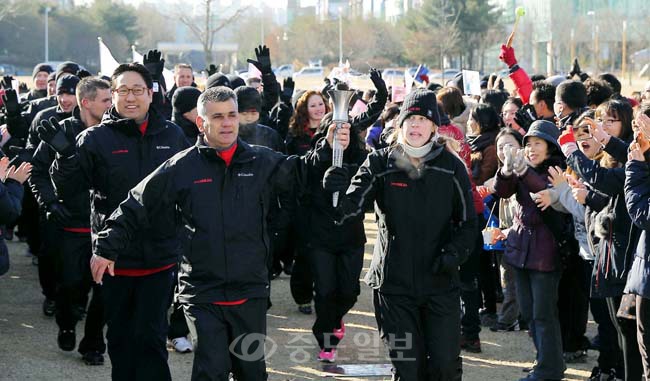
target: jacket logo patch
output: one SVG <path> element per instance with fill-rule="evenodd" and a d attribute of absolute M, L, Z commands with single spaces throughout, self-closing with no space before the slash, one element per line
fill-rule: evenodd
<path fill-rule="evenodd" d="M 399 182 L 391 182 L 390 185 L 395 187 L 406 188 L 408 187 L 408 185 L 407 183 Z"/>
<path fill-rule="evenodd" d="M 240 177 L 252 177 L 255 175 L 252 173 L 238 173 L 237 176 Z"/>
<path fill-rule="evenodd" d="M 156 149 L 161 150 L 166 149 L 170 149 L 170 146 L 156 146 Z"/>
<path fill-rule="evenodd" d="M 119 149 L 121 150 L 116 150 L 112 151 L 112 154 L 124 154 L 129 152 L 128 149 Z"/>
<path fill-rule="evenodd" d="M 203 179 L 199 179 L 194 181 L 194 184 L 210 183 L 214 180 L 211 178 L 205 178 Z"/>

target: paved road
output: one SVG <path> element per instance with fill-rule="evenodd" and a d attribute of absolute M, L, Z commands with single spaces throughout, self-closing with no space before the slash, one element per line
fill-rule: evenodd
<path fill-rule="evenodd" d="M 100 367 L 86 367 L 76 352 L 61 352 L 56 345 L 57 328 L 53 319 L 43 316 L 41 310 L 42 296 L 39 290 L 36 268 L 25 254 L 26 245 L 14 241 L 9 243 L 12 265 L 10 272 L 0 279 L 0 381 L 49 380 L 110 380 L 110 361 Z M 314 360 L 317 353 L 316 343 L 311 334 L 312 316 L 300 315 L 290 298 L 288 277 L 284 275 L 272 283 L 274 307 L 268 312 L 268 332 L 273 352 L 268 359 L 269 380 L 325 380 L 321 365 Z M 493 333 L 485 329 L 481 334 L 483 354 L 464 354 L 464 379 L 473 381 L 494 380 L 516 380 L 524 376 L 520 369 L 534 361 L 534 347 L 525 332 Z M 357 304 L 346 319 L 347 334 L 339 351 L 339 364 L 386 364 L 386 353 L 377 336 L 369 288 L 362 284 L 362 293 Z M 189 380 L 192 361 L 192 354 L 179 354 L 170 352 L 169 360 L 174 380 Z M 567 379 L 579 380 L 587 378 L 598 354 L 590 351 L 588 363 L 567 369 Z M 370 219 L 367 225 L 369 243 L 366 249 L 365 267 L 369 265 L 369 255 L 377 233 Z M 389 380 L 385 377 L 370 378 L 344 378 L 348 380 Z M 595 325 L 589 323 L 590 334 L 594 335 Z"/>

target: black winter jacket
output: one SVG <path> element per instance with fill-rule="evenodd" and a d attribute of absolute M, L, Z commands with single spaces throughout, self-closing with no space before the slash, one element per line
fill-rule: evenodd
<path fill-rule="evenodd" d="M 306 222 L 305 226 L 297 226 L 298 230 L 304 233 L 304 242 L 308 247 L 324 249 L 334 251 L 359 247 L 366 243 L 365 229 L 363 224 L 364 212 L 345 220 L 344 224 L 336 224 L 337 212 L 332 203 L 332 193 L 324 190 L 322 184 L 324 173 L 332 164 L 332 149 L 325 139 L 321 139 L 317 144 L 315 149 L 309 152 L 306 157 L 307 170 L 305 182 L 307 186 L 300 200 L 302 206 L 301 211 L 305 214 Z M 350 145 L 344 152 L 343 165 L 348 171 L 350 177 L 357 173 L 360 166 L 366 159 L 368 153 Z"/>
<path fill-rule="evenodd" d="M 422 164 L 418 168 L 414 168 L 399 145 L 371 152 L 354 177 L 346 194 L 340 196 L 339 209 L 343 216 L 340 222 L 357 217 L 364 211 L 364 206 L 374 201 L 379 231 L 370 268 L 364 279 L 367 284 L 383 293 L 414 296 L 441 294 L 457 287 L 457 270 L 448 273 L 441 270 L 440 262 L 442 257 L 448 255 L 457 258 L 459 264 L 464 262 L 472 252 L 478 231 L 476 214 L 474 209 L 470 183 L 466 167 L 458 158 L 440 145 L 436 145 L 423 159 Z"/>
<path fill-rule="evenodd" d="M 190 146 L 180 128 L 173 123 L 165 121 L 152 107 L 149 111 L 148 126 L 144 135 L 140 132 L 139 127 L 134 120 L 122 118 L 113 107 L 105 115 L 101 124 L 88 128 L 77 136 L 77 152 L 68 158 L 58 155 L 52 166 L 51 173 L 56 192 L 63 201 L 86 191 L 91 190 L 91 228 L 94 240 L 104 227 L 105 221 L 127 196 L 130 189 L 148 175 L 168 158 Z M 167 227 L 154 226 L 154 228 L 140 231 L 134 237 L 128 250 L 122 252 L 116 264 L 117 268 L 147 269 L 160 267 L 177 262 L 180 247 L 178 235 Z M 168 220 L 169 216 L 158 216 L 158 220 Z"/>
<path fill-rule="evenodd" d="M 182 114 L 174 113 L 172 117 L 171 121 L 181 128 L 187 139 L 189 143 L 195 142 L 199 134 L 198 128 L 195 123 L 194 123 L 182 116 Z"/>
<path fill-rule="evenodd" d="M 596 191 L 603 195 L 604 205 L 599 205 L 595 202 L 587 202 L 585 222 L 588 234 L 588 240 L 595 256 L 595 262 L 591 287 L 592 297 L 613 297 L 622 295 L 628 272 L 631 267 L 634 257 L 634 245 L 630 245 L 632 223 L 626 207 L 624 190 L 625 178 L 625 168 L 605 168 L 600 166 L 598 162 L 588 159 L 581 151 L 576 151 L 567 157 L 567 164 L 587 183 Z M 628 144 L 616 138 L 612 137 L 604 149 L 622 163 L 626 162 L 625 152 Z"/>
<path fill-rule="evenodd" d="M 239 129 L 239 136 L 242 140 L 251 145 L 257 145 L 266 147 L 278 152 L 286 153 L 286 148 L 284 143 L 278 132 L 277 132 L 271 128 L 261 124 L 251 125 L 244 125 L 240 124 Z"/>
<path fill-rule="evenodd" d="M 90 199 L 87 190 L 74 194 L 70 194 L 64 199 L 60 199 L 56 193 L 51 179 L 50 168 L 56 157 L 56 152 L 45 142 L 41 141 L 35 151 L 33 156 L 32 163 L 33 168 L 29 180 L 29 184 L 39 206 L 43 212 L 47 211 L 48 206 L 55 202 L 62 202 L 71 215 L 71 217 L 66 227 L 75 228 L 88 228 L 90 225 Z M 77 135 L 83 131 L 86 127 L 80 118 L 78 108 L 76 108 L 71 117 L 59 122 L 70 142 L 74 142 Z"/>
<path fill-rule="evenodd" d="M 206 146 L 201 135 L 196 145 L 173 156 L 133 188 L 126 199 L 107 222 L 105 230 L 98 234 L 96 254 L 119 262 L 141 230 L 167 230 L 172 233 L 178 222 L 169 218 L 174 210 L 179 210 L 189 243 L 185 245 L 179 272 L 179 301 L 183 303 L 211 303 L 269 296 L 268 264 L 270 259 L 270 243 L 267 231 L 267 213 L 275 192 L 289 192 L 294 175 L 295 161 L 265 147 L 251 146 L 240 139 L 231 163 L 228 167 L 214 149 Z M 172 248 L 160 248 L 154 255 L 159 259 L 173 256 Z"/>

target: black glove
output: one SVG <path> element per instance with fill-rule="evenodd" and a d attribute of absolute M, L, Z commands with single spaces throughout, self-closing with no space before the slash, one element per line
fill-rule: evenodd
<path fill-rule="evenodd" d="M 264 75 L 272 72 L 269 48 L 265 45 L 260 45 L 255 50 L 257 60 L 248 59 L 247 62 L 252 64 Z"/>
<path fill-rule="evenodd" d="M 579 75 L 581 73 L 581 69 L 577 58 L 575 58 L 570 72 L 569 71 L 569 76 L 572 77 L 575 75 Z"/>
<path fill-rule="evenodd" d="M 64 205 L 57 201 L 48 205 L 47 208 L 46 217 L 48 221 L 52 221 L 58 225 L 63 226 L 68 222 L 71 217 L 70 213 Z"/>
<path fill-rule="evenodd" d="M 293 94 L 295 87 L 295 83 L 291 77 L 287 77 L 283 82 L 283 88 L 280 97 L 281 101 L 288 104 L 291 104 L 291 102 Z"/>
<path fill-rule="evenodd" d="M 375 68 L 371 68 L 370 71 L 370 78 L 378 93 L 388 94 L 387 93 L 387 88 L 385 82 L 382 77 L 381 72 Z"/>
<path fill-rule="evenodd" d="M 446 247 L 441 250 L 441 255 L 437 258 L 435 266 L 436 267 L 435 272 L 440 273 L 444 273 L 454 275 L 458 274 L 460 264 L 460 260 L 456 251 L 450 247 Z"/>
<path fill-rule="evenodd" d="M 5 76 L 4 75 L 0 81 L 0 87 L 1 87 L 6 90 L 12 89 L 12 81 L 14 80 L 13 76 L 9 75 Z"/>
<path fill-rule="evenodd" d="M 20 82 L 19 85 L 19 91 L 22 95 L 22 93 L 27 93 L 29 90 L 27 84 L 23 82 Z"/>
<path fill-rule="evenodd" d="M 150 50 L 143 56 L 143 64 L 151 74 L 154 81 L 160 81 L 164 68 L 164 59 L 161 58 L 161 52 L 157 50 Z"/>
<path fill-rule="evenodd" d="M 88 71 L 84 69 L 79 69 L 76 73 L 75 75 L 80 79 L 84 79 L 83 78 L 92 76 L 92 74 Z"/>
<path fill-rule="evenodd" d="M 5 93 L 2 97 L 3 103 L 5 107 L 7 115 L 14 117 L 20 115 L 20 106 L 18 98 L 18 95 L 15 90 L 8 88 Z"/>
<path fill-rule="evenodd" d="M 9 165 L 18 168 L 22 163 L 27 162 L 31 162 L 33 156 L 33 152 L 23 147 L 15 146 L 10 146 L 8 149 L 9 154 L 8 156 L 12 158 L 10 161 Z"/>
<path fill-rule="evenodd" d="M 205 67 L 205 72 L 206 72 L 208 76 L 210 76 L 218 72 L 219 71 L 217 66 L 213 64 L 210 64 L 206 69 Z"/>
<path fill-rule="evenodd" d="M 321 91 L 322 96 L 327 100 L 329 100 L 329 91 L 333 89 L 334 88 L 329 78 L 326 78 L 324 79 L 325 85 Z"/>
<path fill-rule="evenodd" d="M 69 139 L 62 128 L 54 117 L 53 117 L 48 120 L 43 120 L 36 130 L 40 139 L 50 146 L 53 150 L 65 157 L 73 155 L 75 151 L 73 143 Z"/>
<path fill-rule="evenodd" d="M 348 175 L 348 170 L 344 167 L 333 167 L 328 168 L 324 175 L 322 182 L 323 184 L 323 189 L 329 192 L 346 191 L 350 183 Z"/>
<path fill-rule="evenodd" d="M 528 104 L 526 104 L 516 112 L 514 120 L 521 127 L 528 132 L 530 126 L 537 118 L 534 107 Z"/>

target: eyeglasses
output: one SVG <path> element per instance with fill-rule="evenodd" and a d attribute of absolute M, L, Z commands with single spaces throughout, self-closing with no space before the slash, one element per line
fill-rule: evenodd
<path fill-rule="evenodd" d="M 130 92 L 135 96 L 140 96 L 144 94 L 146 89 L 145 87 L 135 87 L 133 88 L 121 87 L 117 89 L 112 90 L 120 96 L 128 96 L 129 92 Z"/>
<path fill-rule="evenodd" d="M 597 119 L 597 122 L 602 123 L 604 125 L 610 125 L 614 123 L 620 121 L 620 119 L 613 119 L 609 118 L 611 119 Z"/>

